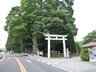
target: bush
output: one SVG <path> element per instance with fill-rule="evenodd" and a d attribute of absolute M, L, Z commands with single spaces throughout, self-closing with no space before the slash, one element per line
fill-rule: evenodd
<path fill-rule="evenodd" d="M 88 48 L 82 48 L 80 53 L 80 57 L 82 60 L 83 61 L 89 61 L 89 57 Z"/>

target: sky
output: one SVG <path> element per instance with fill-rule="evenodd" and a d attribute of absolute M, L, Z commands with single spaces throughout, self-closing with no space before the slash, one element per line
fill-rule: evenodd
<path fill-rule="evenodd" d="M 96 29 L 95 25 L 96 23 L 96 19 L 95 21 L 96 17 L 96 0 L 74 0 L 74 4 L 73 7 L 74 11 L 74 15 L 73 15 L 76 20 L 75 19 L 75 24 L 78 29 L 78 32 L 76 37 L 76 41 L 80 41 L 84 39 L 82 38 L 88 34 L 88 33 L 94 31 L 92 30 Z M 5 18 L 13 6 L 17 6 L 20 5 L 20 0 L 0 0 L 0 10 L 1 8 L 0 13 L 0 48 L 5 48 L 6 40 L 7 42 L 8 33 L 3 29 L 6 23 L 5 24 L 6 19 Z"/>
<path fill-rule="evenodd" d="M 0 48 L 5 48 L 6 41 L 7 41 L 8 34 L 5 30 L 4 32 L 4 27 L 6 23 L 5 24 L 6 19 L 5 19 L 9 12 L 13 6 L 17 6 L 20 5 L 20 0 L 0 0 Z"/>

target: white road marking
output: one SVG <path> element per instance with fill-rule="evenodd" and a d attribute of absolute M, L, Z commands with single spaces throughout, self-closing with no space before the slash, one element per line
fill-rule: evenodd
<path fill-rule="evenodd" d="M 53 64 L 52 66 L 57 67 L 57 68 L 65 70 L 69 72 L 75 72 L 71 70 L 68 70 L 70 69 L 60 67 Z"/>
<path fill-rule="evenodd" d="M 36 61 L 41 61 L 39 59 Z"/>
<path fill-rule="evenodd" d="M 51 65 L 51 63 L 47 63 L 45 64 Z"/>
<path fill-rule="evenodd" d="M 32 62 L 30 60 L 26 59 L 26 61 L 30 62 L 31 64 Z"/>
<path fill-rule="evenodd" d="M 43 63 L 46 61 L 41 61 Z"/>
<path fill-rule="evenodd" d="M 57 62 L 53 64 L 45 62 L 46 63 L 47 64 L 51 65 L 60 69 L 65 70 L 69 72 L 75 72 L 71 70 L 70 70 L 66 68 L 63 68 L 55 65 L 59 63 L 60 62 Z M 42 62 L 43 62 L 45 61 L 41 61 L 40 59 L 31 58 L 31 59 L 36 60 Z"/>
<path fill-rule="evenodd" d="M 7 58 L 10 59 L 10 57 Z"/>
<path fill-rule="evenodd" d="M 54 65 L 58 64 L 60 62 L 55 62 Z"/>
<path fill-rule="evenodd" d="M 63 68 L 55 65 L 59 63 L 60 62 L 57 62 L 53 64 L 43 61 L 42 61 L 39 59 L 35 59 L 31 58 L 31 59 L 39 61 L 44 63 L 44 62 L 49 65 L 51 65 L 60 69 L 65 70 L 69 72 L 75 72 L 66 68 Z"/>

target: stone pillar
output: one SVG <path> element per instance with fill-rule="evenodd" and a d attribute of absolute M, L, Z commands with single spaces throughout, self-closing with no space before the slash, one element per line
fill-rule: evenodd
<path fill-rule="evenodd" d="M 69 53 L 69 49 L 67 47 L 67 57 L 69 58 L 70 57 Z"/>

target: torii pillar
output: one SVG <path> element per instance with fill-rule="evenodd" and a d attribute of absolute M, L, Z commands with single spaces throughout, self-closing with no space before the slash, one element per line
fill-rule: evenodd
<path fill-rule="evenodd" d="M 65 40 L 66 40 L 64 36 L 63 38 L 63 49 L 64 57 L 67 57 L 66 49 Z"/>
<path fill-rule="evenodd" d="M 48 36 L 48 58 L 50 58 L 50 36 Z"/>

